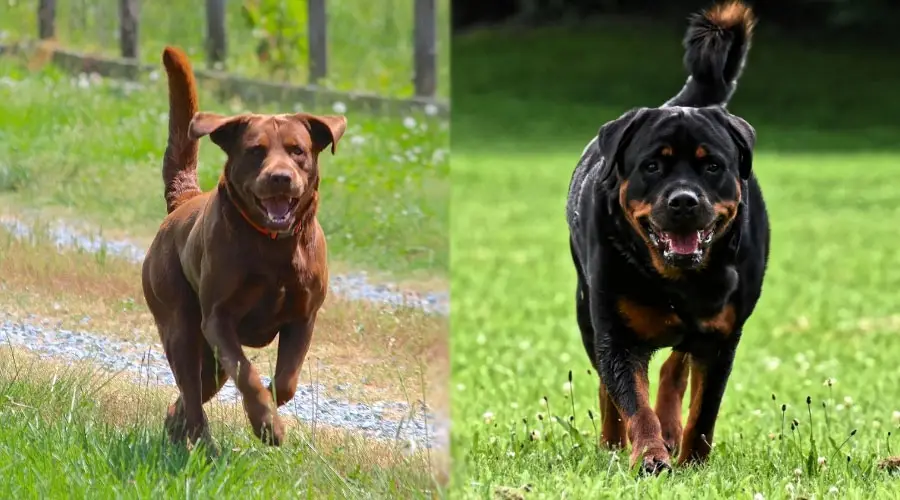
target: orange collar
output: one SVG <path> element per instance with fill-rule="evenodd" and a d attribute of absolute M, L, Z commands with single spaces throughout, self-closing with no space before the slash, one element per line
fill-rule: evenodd
<path fill-rule="evenodd" d="M 298 221 L 293 229 L 283 230 L 285 231 L 274 231 L 261 226 L 254 222 L 246 212 L 237 204 L 227 181 L 224 182 L 226 192 L 231 203 L 237 210 L 245 221 L 254 229 L 258 232 L 271 239 L 274 240 L 291 236 L 296 236 L 300 232 L 302 225 Z"/>

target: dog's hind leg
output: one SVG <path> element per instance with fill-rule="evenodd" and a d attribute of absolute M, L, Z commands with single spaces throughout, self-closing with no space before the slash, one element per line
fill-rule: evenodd
<path fill-rule="evenodd" d="M 204 340 L 200 332 L 200 320 L 198 311 L 177 311 L 169 317 L 168 324 L 161 328 L 164 349 L 175 378 L 180 394 L 176 402 L 169 407 L 166 420 L 166 427 L 171 439 L 178 442 L 188 439 L 192 441 L 208 437 L 208 421 L 202 406 L 204 385 L 202 365 Z"/>
<path fill-rule="evenodd" d="M 599 403 L 602 425 L 601 441 L 606 447 L 622 449 L 626 446 L 626 424 L 618 409 L 609 395 L 607 387 L 601 378 L 599 390 Z M 584 346 L 590 357 L 595 369 L 599 371 L 596 361 L 593 326 L 591 322 L 587 287 L 579 273 L 578 284 L 576 292 L 576 315 Z"/>
<path fill-rule="evenodd" d="M 169 408 L 167 416 L 166 426 L 174 440 L 179 441 L 186 438 L 195 439 L 202 437 L 207 437 L 208 421 L 202 409 L 202 405 L 212 399 L 219 391 L 227 380 L 227 375 L 222 367 L 218 363 L 211 348 L 204 342 L 200 372 L 199 385 L 202 422 L 198 427 L 196 418 L 189 418 L 189 413 L 185 410 L 193 405 L 196 414 L 196 402 L 186 406 L 183 393 L 179 395 L 176 401 Z M 195 394 L 196 390 L 192 390 L 191 394 Z M 187 400 L 191 403 L 191 396 Z"/>
<path fill-rule="evenodd" d="M 626 445 L 627 429 L 626 424 L 621 414 L 610 396 L 605 383 L 601 380 L 600 382 L 599 395 L 600 408 L 602 421 L 602 433 L 601 438 L 603 444 L 612 449 L 624 449 Z"/>
<path fill-rule="evenodd" d="M 660 421 L 663 438 L 667 448 L 671 454 L 677 454 L 682 436 L 682 409 L 683 397 L 686 389 L 689 370 L 689 356 L 684 352 L 673 351 L 660 370 L 660 379 L 655 408 L 656 414 Z"/>
<path fill-rule="evenodd" d="M 590 311 L 590 291 L 573 245 L 570 240 L 570 246 L 577 277 L 577 283 L 575 300 L 577 322 L 582 336 L 583 344 L 595 369 L 599 372 L 598 359 L 594 340 L 595 334 Z M 599 404 L 602 424 L 601 439 L 602 444 L 613 449 L 622 449 L 626 446 L 627 434 L 626 424 L 620 412 L 609 394 L 607 387 L 601 377 L 599 391 Z"/>

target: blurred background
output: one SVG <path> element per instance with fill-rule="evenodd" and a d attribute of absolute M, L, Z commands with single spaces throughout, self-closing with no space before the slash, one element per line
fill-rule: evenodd
<path fill-rule="evenodd" d="M 193 1 L 175 6 L 166 2 L 131 0 L 3 0 L 0 5 L 0 43 L 53 37 L 62 47 L 84 53 L 129 58 L 156 65 L 165 43 L 182 46 L 200 67 L 204 66 L 271 81 L 299 84 L 314 83 L 329 88 L 351 91 L 364 91 L 400 97 L 448 95 L 449 66 L 435 61 L 447 61 L 449 50 L 449 2 L 393 0 L 374 2 L 351 0 L 326 1 L 322 0 L 225 0 Z"/>
<path fill-rule="evenodd" d="M 872 369 L 900 359 L 900 246 L 891 228 L 900 218 L 900 110 L 898 46 L 892 24 L 899 9 L 894 1 L 752 1 L 759 19 L 748 62 L 728 109 L 752 123 L 758 134 L 754 163 L 772 220 L 772 252 L 761 302 L 746 326 L 717 427 L 717 451 L 712 467 L 661 481 L 635 481 L 627 469 L 627 455 L 615 456 L 593 447 L 598 429 L 597 380 L 582 346 L 574 315 L 574 275 L 567 239 L 565 204 L 569 179 L 584 147 L 606 122 L 637 106 L 659 106 L 684 84 L 682 39 L 688 14 L 712 5 L 707 1 L 665 1 L 516 0 L 487 2 L 453 1 L 451 263 L 454 474 L 460 489 L 475 496 L 493 494 L 496 486 L 521 488 L 524 483 L 551 497 L 562 491 L 576 498 L 625 496 L 695 498 L 699 487 L 705 496 L 781 498 L 797 467 L 805 479 L 789 486 L 796 495 L 823 497 L 835 483 L 844 495 L 891 488 L 871 465 L 873 456 L 889 455 L 884 433 L 900 424 L 900 371 Z M 807 422 L 806 396 L 811 396 L 816 441 L 842 440 L 857 427 L 850 466 L 807 478 L 808 443 L 787 451 L 775 448 L 783 417 L 780 404 L 787 404 L 787 417 Z M 651 364 L 652 393 L 659 367 L 668 351 L 662 351 Z M 822 419 L 823 404 L 832 417 L 830 429 Z M 823 382 L 830 377 L 841 382 L 833 388 Z"/>
<path fill-rule="evenodd" d="M 452 22 L 455 30 L 478 24 L 513 21 L 533 23 L 556 22 L 594 16 L 622 15 L 661 18 L 683 17 L 683 13 L 698 8 L 698 2 L 689 0 L 676 0 L 663 2 L 655 0 L 497 0 L 486 4 L 477 0 L 456 0 L 454 4 Z M 900 6 L 887 0 L 862 0 L 858 1 L 838 0 L 759 0 L 752 3 L 755 12 L 769 21 L 789 29 L 819 33 L 823 31 L 851 33 L 863 33 L 869 30 L 881 30 L 876 32 L 868 31 L 867 36 L 881 36 L 888 40 L 893 17 L 900 11 Z"/>

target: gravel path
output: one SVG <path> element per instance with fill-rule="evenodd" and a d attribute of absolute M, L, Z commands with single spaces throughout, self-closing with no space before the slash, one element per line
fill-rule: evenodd
<path fill-rule="evenodd" d="M 0 344 L 26 348 L 45 358 L 74 361 L 89 361 L 106 370 L 131 374 L 135 382 L 154 382 L 161 385 L 175 386 L 175 381 L 160 345 L 124 342 L 89 332 L 58 329 L 38 318 L 25 322 L 2 317 L 0 312 Z M 446 423 L 438 421 L 417 402 L 414 410 L 405 402 L 353 403 L 338 398 L 332 393 L 342 391 L 341 385 L 331 389 L 318 385 L 300 385 L 294 398 L 278 410 L 281 414 L 299 417 L 303 421 L 359 431 L 374 438 L 383 439 L 399 438 L 425 447 L 444 446 L 448 430 Z M 217 396 L 219 401 L 234 403 L 239 402 L 239 394 L 230 379 Z M 402 422 L 385 416 L 385 412 L 405 416 Z M 270 379 L 263 377 L 267 385 Z"/>
<path fill-rule="evenodd" d="M 449 292 L 418 293 L 401 290 L 393 284 L 373 284 L 364 272 L 331 276 L 330 290 L 343 297 L 353 300 L 363 300 L 395 307 L 404 306 L 418 308 L 428 313 L 444 315 L 449 314 Z M 135 262 L 142 262 L 146 252 L 142 246 L 126 239 L 109 239 L 84 231 L 62 222 L 54 222 L 46 228 L 46 235 L 60 248 L 76 248 L 91 252 L 104 252 Z M 25 238 L 33 235 L 33 226 L 19 219 L 10 217 L 0 217 L 0 224 L 16 237 Z"/>
<path fill-rule="evenodd" d="M 0 346 L 9 344 L 29 349 L 44 358 L 77 361 L 89 361 L 106 370 L 131 374 L 137 383 L 149 381 L 174 387 L 175 382 L 161 345 L 119 341 L 97 333 L 59 329 L 48 320 L 34 317 L 26 321 L 15 320 L 0 310 Z M 352 403 L 335 395 L 349 389 L 350 384 L 340 384 L 330 389 L 319 384 L 299 386 L 295 397 L 278 411 L 283 414 L 295 416 L 306 422 L 314 422 L 340 428 L 356 430 L 377 439 L 399 439 L 425 447 L 447 447 L 449 440 L 449 423 L 444 419 L 438 419 L 417 402 L 414 409 L 404 402 Z M 448 315 L 449 311 L 449 294 L 445 292 L 423 294 L 401 291 L 397 286 L 371 283 L 364 272 L 332 276 L 330 286 L 334 293 L 352 300 L 363 300 L 395 307 L 416 307 L 430 314 Z M 116 240 L 102 237 L 58 221 L 40 230 L 59 248 L 75 248 L 90 252 L 104 252 L 135 262 L 142 262 L 146 252 L 142 246 L 126 239 Z M 34 225 L 17 218 L 0 216 L 0 225 L 19 239 L 35 236 Z M 216 397 L 222 402 L 239 402 L 239 394 L 230 379 Z M 404 415 L 402 421 L 386 415 Z"/>

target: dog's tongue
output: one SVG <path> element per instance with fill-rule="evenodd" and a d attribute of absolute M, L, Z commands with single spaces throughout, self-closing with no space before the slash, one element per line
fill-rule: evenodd
<path fill-rule="evenodd" d="M 699 248 L 699 236 L 697 232 L 692 232 L 685 234 L 680 234 L 668 233 L 667 235 L 671 249 L 675 254 L 688 255 L 695 253 Z"/>
<path fill-rule="evenodd" d="M 289 197 L 280 196 L 274 197 L 259 200 L 271 218 L 276 219 L 283 219 L 287 217 L 289 213 L 291 205 L 291 200 Z"/>

